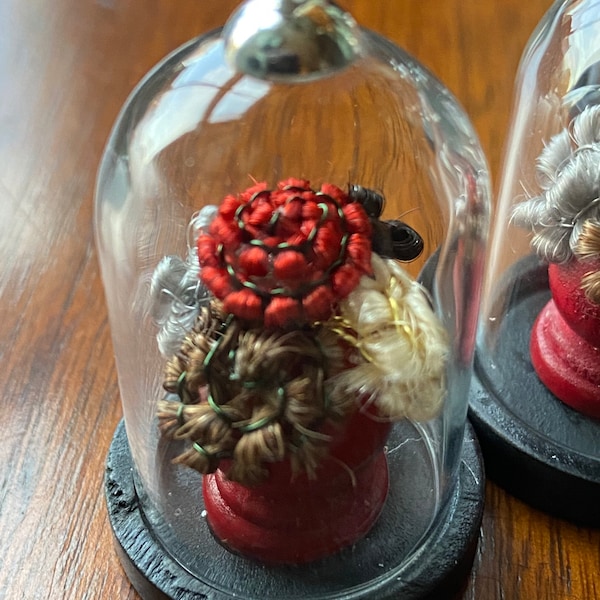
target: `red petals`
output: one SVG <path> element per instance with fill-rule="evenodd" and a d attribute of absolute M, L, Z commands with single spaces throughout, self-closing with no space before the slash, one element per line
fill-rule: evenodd
<path fill-rule="evenodd" d="M 255 294 L 249 289 L 244 288 L 230 294 L 224 299 L 223 306 L 226 312 L 233 314 L 243 319 L 252 321 L 257 320 L 261 320 L 263 312 L 261 298 Z"/>
<path fill-rule="evenodd" d="M 305 316 L 311 321 L 315 321 L 326 320 L 331 314 L 336 301 L 335 295 L 332 289 L 325 285 L 321 285 L 314 290 L 303 299 L 303 305 Z"/>
<path fill-rule="evenodd" d="M 334 199 L 338 204 L 343 205 L 347 202 L 347 194 L 338 187 L 332 184 L 324 183 L 321 187 L 321 192 Z"/>
<path fill-rule="evenodd" d="M 230 195 L 223 200 L 217 216 L 209 227 L 209 233 L 200 235 L 197 244 L 202 280 L 212 293 L 224 302 L 224 309 L 240 318 L 252 321 L 263 320 L 266 327 L 289 327 L 327 319 L 332 315 L 337 301 L 347 296 L 358 283 L 362 275 L 371 273 L 371 228 L 368 216 L 359 204 L 350 200 L 345 192 L 333 184 L 323 184 L 319 193 L 312 190 L 308 180 L 290 178 L 279 182 L 275 191 L 268 191 L 264 183 L 256 184 L 236 196 Z"/>
<path fill-rule="evenodd" d="M 227 272 L 220 268 L 206 266 L 201 269 L 200 276 L 201 280 L 214 295 L 217 299 L 224 299 L 232 290 L 231 278 Z"/>
<path fill-rule="evenodd" d="M 340 298 L 344 298 L 358 285 L 361 275 L 362 274 L 349 264 L 345 264 L 335 271 L 332 278 L 332 288 L 334 293 Z"/>
<path fill-rule="evenodd" d="M 270 302 L 264 312 L 264 323 L 266 327 L 273 328 L 284 327 L 293 324 L 299 325 L 303 321 L 302 316 L 302 306 L 300 302 L 294 298 L 282 296 L 276 296 Z"/>
<path fill-rule="evenodd" d="M 323 264 L 330 264 L 335 262 L 340 255 L 340 247 L 342 239 L 341 231 L 337 230 L 333 225 L 328 222 L 325 225 L 319 228 L 315 237 L 314 248 L 314 252 L 318 259 L 319 267 Z"/>
<path fill-rule="evenodd" d="M 367 216 L 363 207 L 357 202 L 353 202 L 343 207 L 343 212 L 346 218 L 348 229 L 351 233 L 359 233 L 370 237 L 372 231 L 371 224 Z"/>
<path fill-rule="evenodd" d="M 226 219 L 222 215 L 218 215 L 211 224 L 209 228 L 209 232 L 215 239 L 217 241 L 221 243 L 227 248 L 236 246 L 240 243 L 241 237 L 241 229 L 234 223 Z"/>
<path fill-rule="evenodd" d="M 252 246 L 241 252 L 239 259 L 239 265 L 248 277 L 262 277 L 266 276 L 269 270 L 269 258 L 267 253 L 264 248 Z"/>
<path fill-rule="evenodd" d="M 307 220 L 311 220 L 318 221 L 321 217 L 323 213 L 323 208 L 315 201 L 308 201 L 303 204 L 302 209 L 302 219 Z"/>
<path fill-rule="evenodd" d="M 224 199 L 219 209 L 219 214 L 227 219 L 232 219 L 238 209 L 242 204 L 240 199 L 232 195 L 227 195 Z"/>
<path fill-rule="evenodd" d="M 296 188 L 307 191 L 311 191 L 310 182 L 305 179 L 290 178 L 283 180 L 277 184 L 277 189 L 281 190 L 285 190 L 291 188 Z"/>
<path fill-rule="evenodd" d="M 297 221 L 302 218 L 303 206 L 304 204 L 300 198 L 296 198 L 286 204 L 280 209 L 282 216 L 288 219 L 293 221 Z"/>
<path fill-rule="evenodd" d="M 365 273 L 371 273 L 371 245 L 370 240 L 358 234 L 352 234 L 349 239 L 347 247 L 348 255 L 361 270 Z"/>
<path fill-rule="evenodd" d="M 308 265 L 304 255 L 297 251 L 291 250 L 280 252 L 275 258 L 273 264 L 273 273 L 276 279 L 285 281 L 290 280 L 301 280 L 305 279 Z"/>
<path fill-rule="evenodd" d="M 268 224 L 273 214 L 273 210 L 271 204 L 265 201 L 256 202 L 256 207 L 251 211 L 247 211 L 248 216 L 244 220 L 252 226 L 259 228 L 263 227 Z"/>
<path fill-rule="evenodd" d="M 199 262 L 202 267 L 210 266 L 215 267 L 219 266 L 219 261 L 217 253 L 217 242 L 212 236 L 203 234 L 198 237 L 197 244 L 197 249 Z"/>
<path fill-rule="evenodd" d="M 244 191 L 238 195 L 240 203 L 245 204 L 251 201 L 252 198 L 259 193 L 267 190 L 267 186 L 266 182 L 259 182 Z"/>

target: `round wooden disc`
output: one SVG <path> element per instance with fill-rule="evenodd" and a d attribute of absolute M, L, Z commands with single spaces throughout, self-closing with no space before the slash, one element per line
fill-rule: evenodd
<path fill-rule="evenodd" d="M 171 556 L 160 543 L 149 526 L 134 485 L 133 464 L 124 427 L 122 422 L 117 429 L 108 456 L 105 483 L 105 491 L 111 525 L 117 542 L 116 546 L 126 573 L 136 589 L 144 599 L 215 600 L 270 598 L 284 599 L 297 598 L 327 598 L 332 596 L 328 581 L 312 577 L 316 563 L 286 567 L 282 577 L 281 567 L 262 566 L 259 570 L 253 561 L 247 560 L 246 568 L 240 567 L 240 557 L 227 552 L 217 551 L 220 547 L 207 529 L 206 538 L 197 541 L 208 549 L 214 546 L 215 552 L 206 552 L 207 560 L 215 562 L 207 567 L 231 574 L 230 590 L 215 586 L 195 577 Z M 374 577 L 368 585 L 352 586 L 333 596 L 350 600 L 369 599 L 386 600 L 398 599 L 417 600 L 453 597 L 459 593 L 471 568 L 477 544 L 483 510 L 484 478 L 482 460 L 473 429 L 468 425 L 465 431 L 462 458 L 454 494 L 436 526 L 408 563 L 386 577 Z M 366 569 L 373 564 L 383 567 L 388 549 L 383 538 L 402 535 L 402 526 L 414 519 L 421 507 L 415 504 L 412 508 L 416 515 L 406 514 L 402 511 L 390 510 L 391 520 L 375 528 L 364 564 Z M 344 572 L 344 553 L 353 551 L 349 548 L 328 559 L 337 565 L 332 578 L 350 578 L 353 574 Z M 245 595 L 233 590 L 246 589 Z"/>
<path fill-rule="evenodd" d="M 488 475 L 508 491 L 531 505 L 551 514 L 586 526 L 600 526 L 600 421 L 574 411 L 553 395 L 538 378 L 529 355 L 530 337 L 534 321 L 550 297 L 546 266 L 541 264 L 532 256 L 517 264 L 498 290 L 498 298 L 506 298 L 510 293 L 511 307 L 496 324 L 494 354 L 489 356 L 480 347 L 476 355 L 475 374 L 470 395 L 470 417 L 480 441 Z"/>

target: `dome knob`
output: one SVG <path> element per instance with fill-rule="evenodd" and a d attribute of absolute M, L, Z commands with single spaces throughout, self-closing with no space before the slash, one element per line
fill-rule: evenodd
<path fill-rule="evenodd" d="M 247 0 L 233 13 L 223 30 L 227 58 L 238 71 L 263 79 L 284 81 L 319 78 L 349 65 L 362 53 L 360 29 L 351 15 L 334 4 L 325 0 Z"/>

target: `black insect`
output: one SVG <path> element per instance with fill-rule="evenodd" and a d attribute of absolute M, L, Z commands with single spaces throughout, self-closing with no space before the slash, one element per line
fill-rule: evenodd
<path fill-rule="evenodd" d="M 385 201 L 382 195 L 375 191 L 356 184 L 349 184 L 348 194 L 352 201 L 360 202 L 368 216 L 372 219 L 379 219 L 383 211 Z"/>
<path fill-rule="evenodd" d="M 423 238 L 410 226 L 399 220 L 380 220 L 385 202 L 384 197 L 376 191 L 354 184 L 350 184 L 348 194 L 351 199 L 361 204 L 370 218 L 373 229 L 372 249 L 382 257 L 393 258 L 406 262 L 414 260 L 422 253 L 424 246 Z"/>

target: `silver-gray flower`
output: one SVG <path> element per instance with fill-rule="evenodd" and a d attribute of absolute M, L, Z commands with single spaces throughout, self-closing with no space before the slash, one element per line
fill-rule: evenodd
<path fill-rule="evenodd" d="M 514 206 L 512 218 L 517 225 L 531 228 L 533 234 L 531 245 L 539 256 L 548 262 L 565 263 L 573 257 L 584 223 L 590 219 L 600 219 L 600 106 L 590 106 L 583 110 L 568 127 L 551 139 L 538 158 L 537 168 L 543 193 Z"/>

